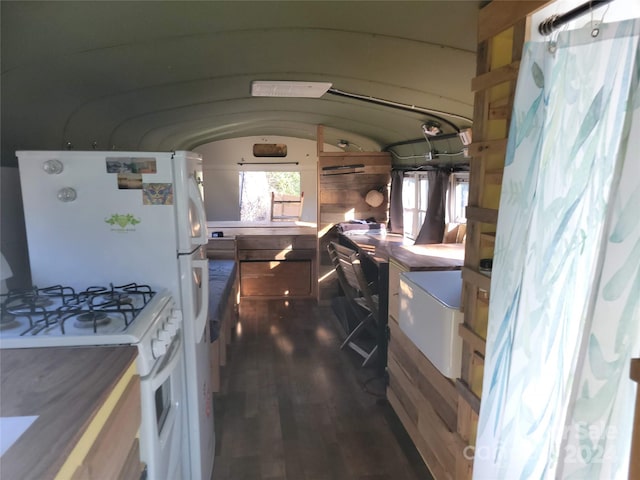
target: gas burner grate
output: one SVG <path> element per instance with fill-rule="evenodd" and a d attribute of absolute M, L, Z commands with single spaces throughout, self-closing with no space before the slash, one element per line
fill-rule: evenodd
<path fill-rule="evenodd" d="M 26 318 L 29 326 L 19 335 L 36 335 L 45 329 L 59 326 L 61 333 L 66 334 L 66 321 L 73 319 L 75 328 L 92 328 L 94 333 L 98 333 L 98 328 L 111 322 L 111 317 L 122 318 L 126 327 L 130 325 L 138 314 L 156 293 L 150 286 L 135 283 L 116 286 L 111 283 L 108 287 L 92 286 L 78 293 L 73 288 L 57 285 L 41 288 L 35 286 L 29 289 L 14 290 L 0 296 L 2 318 L 0 322 L 0 329 L 15 325 L 18 318 Z"/>
<path fill-rule="evenodd" d="M 80 328 L 94 328 L 95 332 L 96 327 L 100 325 L 104 325 L 109 324 L 110 320 L 106 313 L 100 312 L 90 311 L 92 312 L 83 313 L 76 316 L 74 324 Z"/>

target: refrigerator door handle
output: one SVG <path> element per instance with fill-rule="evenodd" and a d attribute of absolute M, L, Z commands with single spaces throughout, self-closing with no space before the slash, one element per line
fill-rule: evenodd
<path fill-rule="evenodd" d="M 197 306 L 196 321 L 195 320 L 196 330 L 195 329 L 196 336 L 195 341 L 198 342 L 201 338 L 205 330 L 205 326 L 208 319 L 209 293 L 209 279 L 208 270 L 209 266 L 208 259 L 198 259 L 193 261 L 193 267 L 201 269 L 202 273 L 199 277 L 200 280 L 197 286 L 200 290 L 200 294 L 201 304 Z M 203 341 L 208 342 L 208 338 Z"/>
<path fill-rule="evenodd" d="M 189 197 L 195 208 L 195 211 L 197 218 L 191 220 L 197 222 L 199 226 L 198 231 L 198 236 L 194 240 L 197 245 L 206 245 L 208 242 L 208 238 L 206 222 L 206 214 L 204 205 L 195 175 L 191 175 L 188 183 Z"/>

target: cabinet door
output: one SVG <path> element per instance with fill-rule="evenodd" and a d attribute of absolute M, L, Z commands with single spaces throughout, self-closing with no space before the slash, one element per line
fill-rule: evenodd
<path fill-rule="evenodd" d="M 399 299 L 400 277 L 400 273 L 406 270 L 391 260 L 389 266 L 389 295 L 388 306 L 389 318 L 398 323 L 399 309 Z"/>
<path fill-rule="evenodd" d="M 241 296 L 291 297 L 311 295 L 311 260 L 302 260 L 300 261 L 262 261 L 240 262 L 240 271 Z"/>

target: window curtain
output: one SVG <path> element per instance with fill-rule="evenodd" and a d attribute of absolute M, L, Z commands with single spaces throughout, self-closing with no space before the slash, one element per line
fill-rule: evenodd
<path fill-rule="evenodd" d="M 629 378 L 630 359 L 640 353 L 640 163 L 639 20 L 602 25 L 594 39 L 590 28 L 558 33 L 555 43 L 526 43 L 522 57 L 507 150 L 492 275 L 483 391 L 474 459 L 474 479 L 627 479 L 636 385 Z"/>
<path fill-rule="evenodd" d="M 447 188 L 449 180 L 449 172 L 441 170 L 427 171 L 428 185 L 428 202 L 424 222 L 416 239 L 414 244 L 425 244 L 442 243 L 444 235 L 447 199 Z"/>
<path fill-rule="evenodd" d="M 390 205 L 389 222 L 389 232 L 403 234 L 403 203 L 402 199 L 403 187 L 403 176 L 404 172 L 401 170 L 392 170 L 391 175 Z"/>

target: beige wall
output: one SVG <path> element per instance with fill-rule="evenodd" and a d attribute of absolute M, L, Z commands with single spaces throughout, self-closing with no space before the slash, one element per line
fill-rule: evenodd
<path fill-rule="evenodd" d="M 28 262 L 28 253 L 24 223 L 24 216 L 22 206 L 18 167 L 0 167 L 0 250 L 8 263 L 13 277 L 8 279 L 6 285 L 10 288 L 20 288 L 30 286 L 30 276 Z M 4 276 L 9 273 L 4 270 L 0 272 Z"/>
<path fill-rule="evenodd" d="M 304 202 L 302 221 L 316 222 L 317 187 L 316 183 L 317 149 L 315 141 L 288 137 L 272 136 L 253 136 L 214 142 L 196 147 L 195 151 L 203 155 L 204 163 L 204 178 L 205 204 L 209 221 L 240 221 L 238 174 L 240 167 L 237 162 L 299 162 L 299 165 L 269 165 L 268 168 L 284 171 L 301 171 L 301 189 L 304 193 Z M 254 143 L 283 143 L 287 145 L 287 156 L 283 158 L 255 158 L 252 153 Z M 261 165 L 241 167 L 246 170 L 265 170 Z M 342 151 L 336 147 L 325 144 L 325 151 Z"/>

